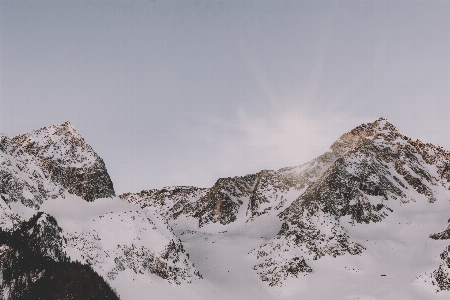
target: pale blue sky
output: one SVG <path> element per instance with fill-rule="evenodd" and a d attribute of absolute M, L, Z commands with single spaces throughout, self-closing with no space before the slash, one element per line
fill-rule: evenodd
<path fill-rule="evenodd" d="M 70 120 L 87 141 L 105 161 L 118 193 L 174 185 L 211 186 L 218 177 L 226 177 L 301 164 L 327 150 L 329 145 L 343 133 L 364 122 L 386 117 L 407 135 L 450 148 L 450 2 L 424 1 L 341 1 L 154 1 L 0 1 L 0 132 L 13 135 Z"/>

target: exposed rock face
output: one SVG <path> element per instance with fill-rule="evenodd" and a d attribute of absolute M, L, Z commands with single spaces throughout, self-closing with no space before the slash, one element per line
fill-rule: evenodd
<path fill-rule="evenodd" d="M 82 225 L 77 229 L 67 233 L 68 247 L 77 253 L 81 254 L 82 260 L 93 266 L 98 273 L 113 282 L 119 273 L 128 269 L 137 275 L 152 273 L 174 284 L 189 283 L 202 278 L 189 259 L 180 241 L 173 233 L 167 222 L 156 213 L 137 211 L 130 211 L 122 213 L 114 212 L 101 215 L 84 223 L 89 228 L 96 228 L 88 232 Z M 111 243 L 111 228 L 115 229 L 113 246 Z"/>
<path fill-rule="evenodd" d="M 124 245 L 118 245 L 118 249 L 114 254 L 115 267 L 107 273 L 109 279 L 114 280 L 118 273 L 127 269 L 131 269 L 135 274 L 143 274 L 149 272 L 178 285 L 184 282 L 190 283 L 202 277 L 199 273 L 188 260 L 185 254 L 185 250 L 178 238 L 170 241 L 163 251 L 156 253 L 150 249 L 143 246 L 138 247 L 134 243 L 130 246 Z"/>
<path fill-rule="evenodd" d="M 171 187 L 158 190 L 150 190 L 137 193 L 127 193 L 119 196 L 122 198 L 141 207 L 153 207 L 160 213 L 174 219 L 184 214 L 198 219 L 200 227 L 210 223 L 228 224 L 236 220 L 236 215 L 240 209 L 245 209 L 247 218 L 251 220 L 261 215 L 276 211 L 281 212 L 312 183 L 328 169 L 334 161 L 350 150 L 359 139 L 357 135 L 349 133 L 344 135 L 331 146 L 330 150 L 312 161 L 299 166 L 283 168 L 277 171 L 263 170 L 255 174 L 224 178 L 220 178 L 213 187 L 206 189 L 191 187 Z"/>
<path fill-rule="evenodd" d="M 12 211 L 9 203 L 18 202 L 28 207 L 38 209 L 45 200 L 64 196 L 66 191 L 80 196 L 88 202 L 100 197 L 109 197 L 114 195 L 113 187 L 103 162 L 92 149 L 75 130 L 70 122 L 59 125 L 51 126 L 12 138 L 0 136 L 0 203 L 1 293 L 1 299 L 36 299 L 63 298 L 80 296 L 84 298 L 87 294 L 79 293 L 73 289 L 77 283 L 59 280 L 70 273 L 71 279 L 86 285 L 85 279 L 77 278 L 82 275 L 93 279 L 100 289 L 112 298 L 116 297 L 109 286 L 90 268 L 78 263 L 71 263 L 65 253 L 68 244 L 64 234 L 53 217 L 40 211 L 28 220 L 23 220 L 23 216 Z M 54 288 L 52 294 L 44 287 L 50 283 Z"/>
<path fill-rule="evenodd" d="M 450 255 L 449 257 L 450 249 L 449 245 L 440 255 L 441 262 L 436 270 L 429 272 L 423 274 L 416 277 L 416 282 L 423 282 L 430 283 L 433 285 L 436 292 L 446 291 L 450 291 Z"/>
<path fill-rule="evenodd" d="M 209 189 L 185 186 L 178 186 L 176 187 L 169 187 L 159 190 L 155 189 L 149 190 L 144 190 L 139 193 L 125 193 L 119 196 L 121 198 L 142 208 L 150 207 L 157 210 L 162 215 L 175 218 L 179 216 L 183 211 L 184 208 L 188 203 L 193 202 L 206 195 Z"/>
<path fill-rule="evenodd" d="M 278 269 L 285 269 L 292 261 L 289 255 L 283 254 L 281 259 L 276 259 L 281 251 L 294 252 L 299 250 L 307 257 L 314 260 L 326 255 L 336 256 L 348 253 L 354 255 L 359 254 L 365 249 L 360 245 L 352 242 L 346 231 L 340 224 L 340 217 L 349 216 L 353 223 L 379 222 L 393 211 L 389 207 L 389 201 L 399 201 L 403 203 L 415 200 L 419 194 L 431 203 L 437 200 L 433 190 L 436 185 L 448 186 L 448 181 L 445 176 L 435 176 L 439 174 L 445 174 L 445 158 L 448 164 L 448 152 L 436 147 L 428 146 L 428 149 L 438 149 L 442 160 L 437 164 L 430 158 L 424 158 L 425 147 L 419 141 L 413 142 L 386 120 L 381 119 L 373 123 L 360 126 L 343 136 L 351 137 L 351 147 L 341 152 L 341 156 L 314 182 L 286 209 L 280 215 L 284 222 L 280 231 L 274 239 L 253 252 L 258 258 L 264 261 L 255 267 L 263 280 L 267 280 L 270 285 L 280 285 L 282 276 L 273 271 L 276 264 Z M 272 268 L 265 267 L 268 262 L 272 262 Z"/>
<path fill-rule="evenodd" d="M 87 201 L 92 201 L 98 198 L 110 197 L 115 195 L 112 183 L 103 161 L 74 129 L 69 121 L 61 125 L 55 125 L 11 138 L 0 136 L 0 162 L 2 166 L 0 170 L 1 196 L 6 203 L 19 201 L 27 206 L 38 208 L 45 199 L 58 197 L 66 190 L 81 197 Z"/>
<path fill-rule="evenodd" d="M 274 286 L 278 285 L 289 277 L 293 277 L 298 278 L 299 275 L 305 275 L 311 273 L 313 273 L 313 269 L 306 264 L 304 257 L 300 256 L 295 256 L 288 259 L 279 255 L 278 256 L 274 256 L 264 260 L 262 263 L 255 265 L 253 269 L 257 272 L 261 279 L 261 280 L 269 283 L 269 286 Z M 259 250 L 257 258 L 263 257 L 267 255 L 263 250 Z"/>
<path fill-rule="evenodd" d="M 448 246 L 445 250 L 445 251 L 441 253 L 440 258 L 442 259 L 442 263 L 440 264 L 438 269 L 432 272 L 433 283 L 435 283 L 438 289 L 438 291 L 446 290 L 450 290 L 450 259 L 449 255 L 450 251 L 450 246 Z"/>
<path fill-rule="evenodd" d="M 288 191 L 290 187 L 296 186 L 295 176 L 290 173 L 283 174 L 278 172 L 264 170 L 256 174 L 252 174 L 245 176 L 238 176 L 218 179 L 214 186 L 210 188 L 184 187 L 183 186 L 169 187 L 159 190 L 146 190 L 136 194 L 130 193 L 126 193 L 119 196 L 123 199 L 144 208 L 149 207 L 155 208 L 160 213 L 170 218 L 176 219 L 182 214 L 194 217 L 198 220 L 200 227 L 210 223 L 219 223 L 225 225 L 235 221 L 237 213 L 244 203 L 250 201 L 246 207 L 249 217 L 257 216 L 263 214 L 272 208 L 273 201 L 270 197 L 272 193 L 278 203 L 284 204 L 282 195 L 278 200 L 278 193 L 282 194 Z"/>
<path fill-rule="evenodd" d="M 172 206 L 162 207 L 157 196 L 165 190 L 145 194 L 128 194 L 121 196 L 131 202 L 138 202 L 142 206 L 153 206 L 174 220 L 181 215 L 197 218 L 200 227 L 212 223 L 228 224 L 237 220 L 237 216 L 246 215 L 247 223 L 264 214 L 277 214 L 283 223 L 280 231 L 272 240 L 251 252 L 259 260 L 254 268 L 263 280 L 272 285 L 282 285 L 282 281 L 288 277 L 312 273 L 307 261 L 319 259 L 324 256 L 359 255 L 364 251 L 364 247 L 351 239 L 341 222 L 343 218 L 353 224 L 379 222 L 393 213 L 392 202 L 403 204 L 424 200 L 432 203 L 437 201 L 437 191 L 443 188 L 450 189 L 450 152 L 440 147 L 411 140 L 385 119 L 382 118 L 372 123 L 364 124 L 341 136 L 326 153 L 303 165 L 285 168 L 275 171 L 264 170 L 256 174 L 239 177 L 219 179 L 212 188 L 194 192 L 195 188 L 190 188 L 181 202 L 175 195 L 165 194 L 165 203 L 172 201 L 177 204 L 175 211 Z M 438 238 L 446 237 L 444 232 Z M 239 212 L 245 209 L 245 215 Z"/>
<path fill-rule="evenodd" d="M 116 197 L 111 180 L 101 159 L 74 129 L 70 122 L 60 125 L 51 126 L 12 138 L 0 135 L 0 242 L 0 264 L 1 274 L 0 299 L 118 299 L 106 281 L 112 282 L 121 271 L 130 270 L 136 275 L 153 274 L 175 284 L 190 282 L 202 278 L 191 262 L 180 241 L 174 234 L 164 218 L 154 212 L 135 208 L 127 204 L 134 211 L 124 211 L 121 200 Z M 55 217 L 62 218 L 64 226 L 59 227 L 55 218 L 44 212 L 38 212 L 29 220 L 25 220 L 22 204 L 27 207 L 36 209 L 45 208 L 56 212 Z M 90 212 L 89 203 L 99 198 L 109 198 L 102 211 L 111 205 L 117 209 L 107 213 Z M 181 203 L 173 207 L 174 214 L 184 206 L 182 191 L 178 189 L 170 195 L 179 195 Z M 62 204 L 70 202 L 72 211 L 66 212 Z M 48 204 L 53 201 L 62 201 L 55 204 Z M 84 216 L 83 222 L 77 219 Z M 196 193 L 203 194 L 199 188 Z M 118 237 L 117 232 L 123 233 Z"/>
<path fill-rule="evenodd" d="M 450 221 L 449 219 L 449 223 L 445 229 L 440 232 L 431 234 L 430 237 L 431 238 L 437 240 L 443 240 L 450 239 Z"/>
<path fill-rule="evenodd" d="M 240 207 L 243 203 L 242 198 L 249 197 L 253 188 L 255 181 L 255 175 L 248 175 L 243 177 L 223 178 L 219 179 L 212 188 L 210 188 L 206 194 L 197 201 L 190 203 L 183 208 L 183 213 L 188 214 L 199 220 L 199 225 L 200 227 L 211 222 L 215 223 L 218 222 L 225 225 L 236 220 L 236 216 Z"/>
<path fill-rule="evenodd" d="M 356 241 L 349 232 L 356 226 L 380 222 L 394 214 L 399 205 L 407 205 L 411 202 L 438 203 L 450 188 L 450 152 L 434 145 L 413 141 L 384 119 L 380 119 L 372 123 L 362 125 L 343 135 L 322 155 L 306 164 L 281 169 L 277 171 L 263 170 L 255 174 L 218 179 L 212 188 L 174 187 L 123 194 L 119 197 L 127 202 L 114 197 L 114 189 L 103 162 L 69 123 L 49 127 L 13 138 L 1 136 L 0 149 L 0 221 L 3 240 L 12 241 L 11 235 L 21 234 L 22 248 L 31 251 L 32 255 L 9 241 L 0 245 L 0 259 L 2 270 L 14 270 L 32 257 L 46 267 L 33 266 L 20 273 L 3 272 L 2 291 L 6 298 L 14 298 L 12 291 L 25 291 L 27 295 L 51 281 L 63 266 L 74 269 L 74 273 L 100 276 L 112 283 L 123 275 L 150 278 L 157 276 L 173 284 L 191 283 L 202 277 L 189 259 L 181 241 L 176 237 L 167 220 L 184 230 L 177 224 L 184 224 L 181 217 L 193 219 L 198 226 L 214 231 L 220 223 L 228 229 L 237 224 L 250 227 L 262 220 L 275 220 L 277 233 L 262 237 L 265 243 L 250 252 L 249 257 L 255 260 L 254 269 L 262 281 L 271 286 L 281 286 L 287 278 L 313 275 L 316 261 L 326 256 L 364 255 L 366 245 L 360 240 Z M 26 222 L 11 209 L 18 202 L 38 210 L 46 200 L 65 197 L 65 201 L 74 197 L 68 193 L 84 198 L 86 205 L 98 198 L 110 197 L 106 211 L 83 218 L 83 224 L 66 222 L 62 230 L 51 215 L 40 213 Z M 450 290 L 448 247 L 441 255 L 442 264 L 428 276 L 438 290 Z M 448 225 L 443 231 L 429 235 L 434 239 L 450 239 L 450 230 Z M 69 261 L 67 251 L 83 263 L 74 265 Z M 126 209 L 109 211 L 110 204 L 117 208 L 126 204 Z M 84 263 L 92 267 L 89 272 Z"/>
<path fill-rule="evenodd" d="M 356 243 L 352 242 L 345 229 L 340 225 L 338 220 L 328 214 L 317 211 L 313 212 L 305 209 L 293 219 L 288 220 L 283 224 L 279 234 L 267 243 L 256 249 L 251 252 L 261 262 L 254 266 L 262 281 L 267 281 L 270 286 L 280 286 L 286 277 L 298 277 L 300 273 L 308 274 L 313 272 L 313 269 L 308 265 L 307 260 L 316 260 L 326 255 L 334 257 L 340 256 L 345 254 L 358 255 L 362 253 L 364 247 Z"/>
<path fill-rule="evenodd" d="M 436 292 L 450 290 L 450 255 L 449 257 L 450 249 L 449 245 L 440 255 L 441 262 L 436 270 L 420 275 L 416 278 L 417 282 L 421 281 L 430 282 L 435 288 Z M 450 239 L 450 219 L 449 223 L 445 229 L 439 232 L 431 234 L 429 237 L 435 240 L 445 240 Z"/>

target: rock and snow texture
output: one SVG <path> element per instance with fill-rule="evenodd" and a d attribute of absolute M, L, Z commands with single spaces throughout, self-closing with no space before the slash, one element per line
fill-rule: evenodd
<path fill-rule="evenodd" d="M 415 277 L 439 265 L 439 270 L 435 271 L 438 290 L 446 290 L 446 280 L 450 280 L 443 254 L 437 253 L 437 247 L 445 248 L 443 238 L 447 238 L 446 230 L 438 234 L 438 223 L 450 216 L 450 152 L 438 146 L 412 140 L 385 119 L 380 119 L 372 123 L 362 125 L 343 135 L 322 155 L 308 163 L 275 171 L 264 170 L 256 174 L 220 179 L 209 189 L 174 187 L 161 190 L 143 191 L 138 194 L 125 194 L 120 197 L 141 207 L 152 208 L 166 216 L 181 238 L 192 235 L 191 239 L 198 239 L 201 234 L 215 234 L 227 239 L 232 231 L 254 239 L 260 234 L 259 246 L 248 249 L 247 261 L 251 261 L 257 277 L 282 295 L 284 290 L 292 290 L 292 284 L 309 282 L 310 287 L 304 287 L 305 292 L 314 290 L 324 278 L 345 284 L 345 280 L 352 280 L 367 286 L 373 286 L 367 278 L 375 273 L 381 278 L 371 281 L 383 284 L 380 280 L 388 277 L 398 283 L 401 289 L 415 281 Z M 360 296 L 370 299 L 391 297 L 400 293 L 394 289 L 381 289 Z M 407 287 L 412 291 L 402 296 L 409 298 L 422 297 L 427 289 L 419 285 Z M 275 227 L 270 229 L 271 235 L 264 234 L 261 219 Z M 334 294 L 315 290 L 316 294 L 327 298 Z M 183 197 L 173 197 L 174 191 L 184 190 Z M 336 295 L 344 295 L 348 288 L 338 288 Z M 387 229 L 387 225 L 398 224 L 402 229 Z M 433 245 L 435 237 L 443 241 Z M 390 265 L 398 269 L 389 271 Z M 405 258 L 415 259 L 415 264 Z M 336 264 L 337 272 L 331 265 Z M 403 255 L 408 250 L 411 255 Z M 345 275 L 339 277 L 339 271 Z M 387 265 L 383 260 L 390 261 Z"/>
<path fill-rule="evenodd" d="M 65 263 L 74 274 L 84 274 L 91 278 L 94 271 L 101 275 L 113 288 L 135 280 L 145 281 L 148 285 L 160 279 L 169 284 L 191 283 L 202 278 L 189 259 L 180 240 L 174 234 L 164 218 L 154 211 L 141 209 L 116 197 L 112 183 L 102 160 L 75 130 L 70 122 L 59 125 L 55 125 L 11 138 L 4 136 L 0 137 L 0 222 L 2 238 L 1 245 L 1 276 L 0 288 L 4 299 L 15 299 L 40 288 L 44 282 L 51 281 L 48 276 L 33 274 L 37 271 L 49 274 L 58 273 L 62 267 L 54 263 Z M 43 260 L 42 266 L 11 277 L 7 282 L 6 277 L 12 271 L 6 267 L 14 256 L 14 266 L 20 266 L 28 259 L 36 261 Z M 10 236 L 16 236 L 18 231 L 24 242 L 17 246 Z M 94 276 L 101 287 L 107 287 Z M 15 245 L 15 249 L 11 248 L 11 242 Z M 77 262 L 70 266 L 70 261 Z M 36 279 L 28 280 L 29 276 Z"/>
<path fill-rule="evenodd" d="M 0 136 L 0 178 L 1 188 L 0 193 L 3 200 L 7 203 L 20 201 L 26 206 L 38 208 L 45 199 L 58 197 L 64 195 L 64 191 L 79 196 L 87 201 L 92 201 L 98 198 L 115 196 L 112 182 L 107 172 L 103 161 L 75 130 L 69 121 L 63 124 L 47 127 L 11 138 Z"/>
<path fill-rule="evenodd" d="M 175 218 L 183 212 L 184 208 L 188 203 L 193 202 L 206 195 L 208 189 L 193 187 L 180 186 L 176 187 L 169 187 L 159 190 L 155 189 L 142 191 L 136 194 L 132 193 L 126 193 L 119 196 L 127 201 L 143 208 L 150 207 L 151 209 L 155 209 L 161 214 L 170 218 Z"/>
<path fill-rule="evenodd" d="M 264 261 L 255 267 L 262 279 L 268 281 L 270 285 L 282 285 L 281 278 L 285 278 L 289 275 L 295 276 L 303 270 L 289 267 L 295 262 L 306 258 L 306 263 L 326 255 L 339 256 L 347 253 L 351 255 L 362 255 L 365 247 L 353 241 L 342 224 L 341 220 L 349 220 L 352 225 L 379 222 L 393 213 L 392 205 L 420 201 L 434 202 L 444 193 L 448 194 L 448 180 L 445 176 L 450 160 L 449 153 L 440 148 L 410 140 L 386 120 L 381 119 L 373 123 L 357 127 L 348 134 L 357 140 L 353 147 L 334 162 L 321 177 L 309 186 L 304 193 L 293 202 L 280 216 L 284 222 L 280 231 L 275 238 L 255 251 L 259 259 Z M 290 253 L 297 253 L 299 248 L 305 257 L 299 257 Z M 449 201 L 444 198 L 439 201 Z"/>
<path fill-rule="evenodd" d="M 36 241 L 43 237 L 42 247 L 36 251 L 57 263 L 62 257 L 88 265 L 114 288 L 122 299 L 146 299 L 151 295 L 164 299 L 316 299 L 448 299 L 450 291 L 450 224 L 450 152 L 440 147 L 410 139 L 384 118 L 371 123 L 362 125 L 343 135 L 322 155 L 307 163 L 274 171 L 263 170 L 255 174 L 218 179 L 212 188 L 176 186 L 116 196 L 104 163 L 69 123 L 52 126 L 13 138 L 1 136 L 0 151 L 0 224 L 6 235 L 16 232 L 26 224 L 35 224 L 26 239 Z M 0 245 L 1 264 L 7 267 L 14 253 L 8 244 Z M 30 278 L 41 279 L 35 269 L 30 271 Z M 2 290 L 7 296 L 8 284 Z"/>
<path fill-rule="evenodd" d="M 41 208 L 56 218 L 63 230 L 67 243 L 67 253 L 73 260 L 77 260 L 92 266 L 94 270 L 107 279 L 113 287 L 116 279 L 122 272 L 127 271 L 130 280 L 140 277 L 146 278 L 150 284 L 157 276 L 172 284 L 190 283 L 202 277 L 192 264 L 180 241 L 174 234 L 164 218 L 154 211 L 146 211 L 123 201 L 117 197 L 100 199 L 92 203 L 80 201 L 78 197 L 67 194 L 65 198 L 51 199 L 45 202 Z"/>

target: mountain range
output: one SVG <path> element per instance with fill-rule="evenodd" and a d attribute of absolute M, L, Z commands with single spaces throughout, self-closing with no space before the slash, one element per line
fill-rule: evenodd
<path fill-rule="evenodd" d="M 450 291 L 450 152 L 441 147 L 407 137 L 386 119 L 381 118 L 371 123 L 363 124 L 338 138 L 325 153 L 307 163 L 275 170 L 262 170 L 255 174 L 218 179 L 212 187 L 173 186 L 117 195 L 103 160 L 84 140 L 70 122 L 47 127 L 15 137 L 0 135 L 0 299 L 326 299 L 448 299 Z"/>

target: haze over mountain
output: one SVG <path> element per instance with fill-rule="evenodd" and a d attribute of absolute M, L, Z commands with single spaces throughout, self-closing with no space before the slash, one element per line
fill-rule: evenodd
<path fill-rule="evenodd" d="M 299 299 L 448 299 L 450 287 L 450 152 L 438 146 L 411 139 L 384 118 L 361 125 L 338 138 L 324 154 L 306 163 L 277 170 L 262 170 L 255 174 L 218 179 L 211 188 L 176 186 L 117 195 L 103 161 L 77 132 L 70 122 L 44 128 L 16 137 L 0 136 L 0 187 L 1 197 L 0 224 L 1 298 L 6 299 L 26 299 L 39 294 L 44 298 L 66 298 L 72 296 L 90 299 L 175 299 Z M 77 295 L 81 285 L 86 295 Z M 55 287 L 55 294 L 50 295 L 50 285 Z"/>

